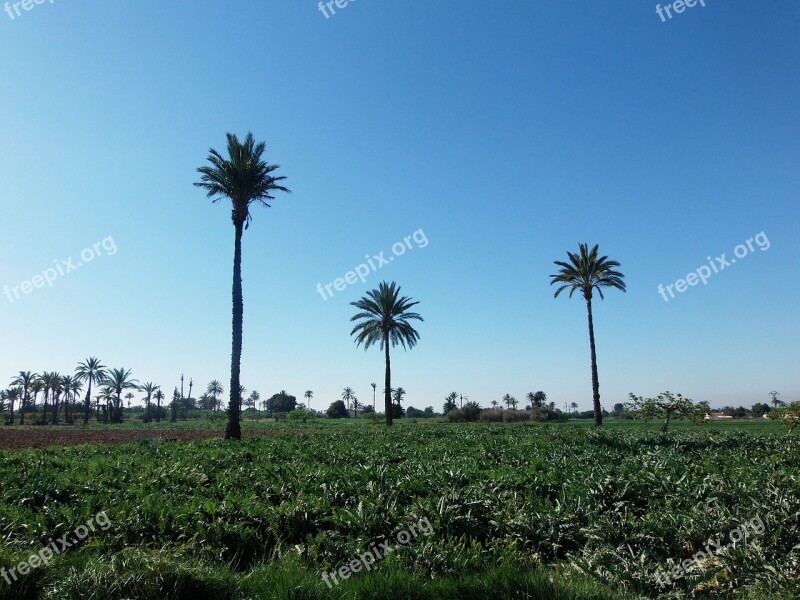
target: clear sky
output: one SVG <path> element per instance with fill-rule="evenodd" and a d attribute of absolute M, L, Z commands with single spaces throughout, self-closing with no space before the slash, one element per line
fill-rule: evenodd
<path fill-rule="evenodd" d="M 19 370 L 71 372 L 78 361 L 92 355 L 172 391 L 182 373 L 204 386 L 213 378 L 229 384 L 233 229 L 228 206 L 210 203 L 193 184 L 211 146 L 223 150 L 227 131 L 266 140 L 268 161 L 279 164 L 293 194 L 279 196 L 271 209 L 256 209 L 244 240 L 245 328 L 242 383 L 265 397 L 284 389 L 298 396 L 313 389 L 313 408 L 327 407 L 347 385 L 371 403 L 371 381 L 383 383 L 383 358 L 379 351 L 357 349 L 350 336 L 353 302 L 385 278 L 421 303 L 420 343 L 412 352 L 394 351 L 392 383 L 407 389 L 407 405 L 440 408 L 445 394 L 454 390 L 482 403 L 543 389 L 558 406 L 575 401 L 586 411 L 592 403 L 586 311 L 581 299 L 553 298 L 553 263 L 585 241 L 622 263 L 629 292 L 610 291 L 594 308 L 602 402 L 606 409 L 628 397 L 670 390 L 717 405 L 764 402 L 774 389 L 786 400 L 799 399 L 800 194 L 800 3 L 708 0 L 662 21 L 653 1 L 443 2 L 356 0 L 326 18 L 313 0 L 133 2 L 58 0 L 0 13 L 0 191 L 2 230 L 0 383 Z M 421 228 L 426 240 L 360 281 L 324 300 L 315 287 L 338 278 Z M 709 262 L 764 232 L 743 258 L 666 302 L 658 291 Z M 57 265 L 64 271 L 49 286 L 12 289 Z"/>

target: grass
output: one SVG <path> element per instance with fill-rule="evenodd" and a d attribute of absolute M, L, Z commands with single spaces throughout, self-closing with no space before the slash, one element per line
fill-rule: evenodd
<path fill-rule="evenodd" d="M 310 428 L 312 432 L 231 443 L 218 440 L 189 443 L 147 440 L 119 446 L 83 446 L 0 452 L 0 566 L 8 568 L 104 509 L 112 525 L 10 586 L 0 579 L 0 599 L 11 598 L 176 598 L 487 598 L 653 598 L 660 597 L 797 598 L 800 555 L 800 491 L 796 483 L 800 441 L 772 423 L 731 422 L 699 426 L 680 425 L 668 435 L 657 434 L 658 423 L 611 422 L 600 432 L 581 425 L 465 425 L 404 423 L 391 430 L 362 423 Z M 356 575 L 330 591 L 320 578 L 422 517 L 429 519 L 433 534 L 418 538 L 377 564 L 371 573 Z M 666 590 L 658 586 L 658 573 L 687 559 L 712 538 L 724 535 L 758 515 L 766 528 L 694 569 Z M 246 422 L 244 430 L 284 425 Z"/>

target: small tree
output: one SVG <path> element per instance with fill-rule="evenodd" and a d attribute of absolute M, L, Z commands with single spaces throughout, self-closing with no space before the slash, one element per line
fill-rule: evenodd
<path fill-rule="evenodd" d="M 673 396 L 671 392 L 667 391 L 654 398 L 648 398 L 638 397 L 633 394 L 629 394 L 629 402 L 625 404 L 625 409 L 636 418 L 643 418 L 647 420 L 657 417 L 664 418 L 660 431 L 666 433 L 673 415 L 698 422 L 702 419 L 702 412 L 692 400 L 684 397 L 680 394 Z"/>
<path fill-rule="evenodd" d="M 772 410 L 768 413 L 768 417 L 772 420 L 778 420 L 789 426 L 788 434 L 791 434 L 798 425 L 800 425 L 800 402 L 784 403 L 778 408 Z"/>
<path fill-rule="evenodd" d="M 276 394 L 267 400 L 267 410 L 271 413 L 275 412 L 278 413 L 289 413 L 297 407 L 297 401 L 296 397 L 283 390 Z"/>
<path fill-rule="evenodd" d="M 332 419 L 349 418 L 349 413 L 345 404 L 342 400 L 337 400 L 332 403 L 329 407 L 326 412 L 327 416 Z"/>
<path fill-rule="evenodd" d="M 299 408 L 293 410 L 287 414 L 287 419 L 294 422 L 298 421 L 302 421 L 304 424 L 312 415 L 312 413 L 304 409 Z"/>

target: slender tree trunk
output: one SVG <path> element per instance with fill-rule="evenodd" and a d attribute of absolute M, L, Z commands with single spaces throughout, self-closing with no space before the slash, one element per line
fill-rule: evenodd
<path fill-rule="evenodd" d="M 88 379 L 88 386 L 86 395 L 85 400 L 83 425 L 88 425 L 90 419 L 91 409 L 91 399 L 92 379 L 90 376 Z"/>
<path fill-rule="evenodd" d="M 40 422 L 43 425 L 47 424 L 47 419 L 48 397 L 48 392 L 45 390 L 42 411 L 42 416 Z"/>
<path fill-rule="evenodd" d="M 24 425 L 25 410 L 29 400 L 29 394 L 27 388 L 24 391 L 22 402 L 20 410 L 20 425 Z"/>
<path fill-rule="evenodd" d="M 595 422 L 595 426 L 602 426 L 602 410 L 600 402 L 599 383 L 596 355 L 595 340 L 593 322 L 592 305 L 591 296 L 586 301 L 588 317 L 588 322 L 590 342 L 592 379 L 593 393 L 593 406 Z"/>
<path fill-rule="evenodd" d="M 53 425 L 58 425 L 59 405 L 59 394 L 55 394 L 53 401 L 53 415 L 51 423 Z"/>
<path fill-rule="evenodd" d="M 665 418 L 660 429 L 661 433 L 667 433 L 669 424 L 670 422 L 672 411 L 668 410 L 667 409 Z"/>
<path fill-rule="evenodd" d="M 120 423 L 122 419 L 122 408 L 121 389 L 117 395 L 114 405 L 114 408 L 111 417 L 112 423 Z"/>
<path fill-rule="evenodd" d="M 242 350 L 243 332 L 243 297 L 241 271 L 242 251 L 241 244 L 243 229 L 243 223 L 238 221 L 235 225 L 235 240 L 233 274 L 232 295 L 232 341 L 231 374 L 229 411 L 229 418 L 224 439 L 241 439 L 240 412 L 240 366 Z"/>
<path fill-rule="evenodd" d="M 14 402 L 13 398 L 9 398 L 9 407 L 10 413 L 9 420 L 7 424 L 8 425 L 14 425 Z"/>
<path fill-rule="evenodd" d="M 391 397 L 391 368 L 390 363 L 389 336 L 384 334 L 385 356 L 385 362 L 386 366 L 385 371 L 385 418 L 387 426 L 393 426 L 393 407 Z"/>

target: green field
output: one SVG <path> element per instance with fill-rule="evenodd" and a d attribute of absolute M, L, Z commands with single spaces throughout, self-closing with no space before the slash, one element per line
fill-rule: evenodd
<path fill-rule="evenodd" d="M 527 598 L 594 599 L 707 597 L 712 598 L 795 598 L 800 596 L 800 442 L 774 423 L 740 422 L 698 426 L 680 423 L 666 437 L 656 433 L 657 423 L 611 422 L 600 431 L 580 425 L 463 425 L 407 422 L 390 429 L 365 423 L 324 426 L 312 422 L 300 427 L 262 422 L 245 423 L 244 429 L 285 428 L 287 434 L 235 443 L 216 440 L 197 442 L 144 441 L 114 446 L 88 446 L 0 452 L 0 567 L 8 570 L 105 510 L 108 528 L 96 530 L 74 546 L 8 584 L 0 578 L 0 599 L 94 599 L 435 598 Z M 321 575 L 338 569 L 423 519 L 431 528 L 373 564 L 369 573 L 358 573 L 329 589 Z M 659 571 L 665 573 L 709 546 L 715 550 L 689 564 L 680 578 L 661 587 Z"/>

